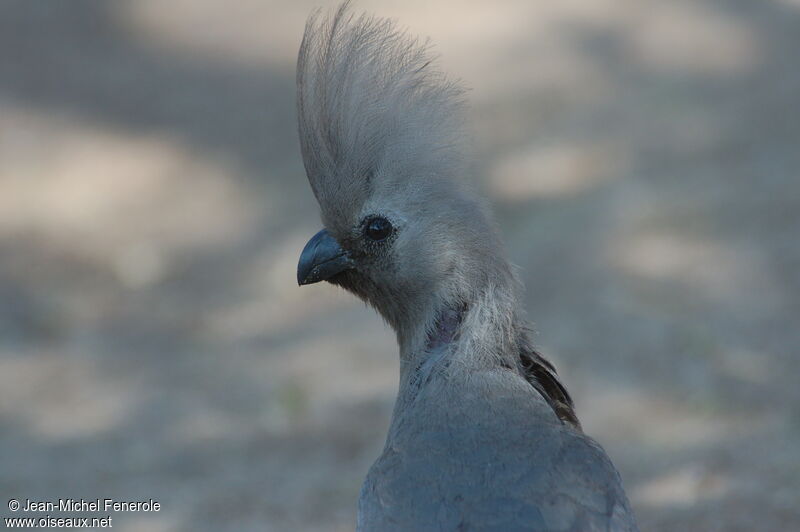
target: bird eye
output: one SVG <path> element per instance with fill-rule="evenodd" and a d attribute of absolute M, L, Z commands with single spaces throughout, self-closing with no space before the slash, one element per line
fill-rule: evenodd
<path fill-rule="evenodd" d="M 375 217 L 368 220 L 363 233 L 370 239 L 374 241 L 383 241 L 391 235 L 393 228 L 392 224 L 384 218 L 380 217 Z"/>

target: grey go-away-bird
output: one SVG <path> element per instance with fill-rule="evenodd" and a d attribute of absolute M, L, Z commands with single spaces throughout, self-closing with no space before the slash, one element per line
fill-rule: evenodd
<path fill-rule="evenodd" d="M 325 280 L 350 291 L 373 306 L 396 332 L 400 354 L 400 386 L 384 450 L 367 475 L 360 495 L 357 524 L 360 531 L 634 531 L 636 524 L 617 471 L 602 448 L 582 432 L 569 395 L 551 364 L 533 349 L 518 298 L 520 288 L 487 211 L 462 182 L 465 165 L 462 89 L 438 72 L 429 49 L 385 20 L 351 14 L 346 4 L 329 17 L 312 16 L 306 26 L 297 66 L 299 131 L 304 165 L 326 227 L 309 240 L 298 262 L 298 283 L 303 285 Z"/>

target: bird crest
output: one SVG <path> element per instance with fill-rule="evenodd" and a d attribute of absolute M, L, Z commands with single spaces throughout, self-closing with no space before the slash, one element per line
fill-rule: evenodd
<path fill-rule="evenodd" d="M 355 16 L 349 10 L 349 1 L 328 16 L 312 15 L 306 26 L 297 62 L 297 106 L 302 155 L 307 175 L 326 222 L 362 204 L 375 189 L 381 187 L 391 190 L 413 188 L 416 182 L 461 174 L 463 130 L 462 113 L 462 87 L 447 79 L 436 66 L 436 58 L 427 42 L 418 41 L 396 27 L 392 21 L 365 15 Z"/>

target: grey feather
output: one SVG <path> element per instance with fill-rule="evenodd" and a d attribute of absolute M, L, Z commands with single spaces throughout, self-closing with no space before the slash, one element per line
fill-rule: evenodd
<path fill-rule="evenodd" d="M 315 13 L 307 24 L 298 60 L 298 115 L 302 152 L 308 178 L 320 206 L 324 228 L 302 254 L 299 281 L 306 284 L 320 280 L 302 275 L 333 256 L 337 261 L 326 278 L 370 303 L 395 330 L 400 350 L 400 387 L 385 448 L 366 478 L 359 501 L 358 530 L 498 530 L 631 531 L 637 528 L 617 471 L 601 447 L 582 433 L 571 397 L 551 364 L 533 348 L 518 297 L 521 288 L 506 257 L 500 236 L 484 204 L 463 184 L 464 158 L 463 90 L 439 71 L 429 47 L 397 29 L 391 21 L 351 14 L 346 3 L 328 18 Z M 377 219 L 390 228 L 378 238 L 369 237 L 370 222 Z"/>

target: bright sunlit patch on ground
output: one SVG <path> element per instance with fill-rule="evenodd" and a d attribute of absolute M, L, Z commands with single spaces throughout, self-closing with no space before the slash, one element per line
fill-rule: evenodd
<path fill-rule="evenodd" d="M 630 441 L 637 441 L 654 448 L 663 449 L 680 449 L 715 441 L 724 437 L 737 427 L 738 419 L 726 417 L 697 408 L 696 405 L 676 401 L 667 397 L 657 395 L 651 391 L 631 387 L 611 389 L 597 387 L 582 391 L 593 400 L 581 402 L 579 410 L 588 427 L 598 433 L 604 432 L 619 438 L 623 435 Z"/>
<path fill-rule="evenodd" d="M 615 261 L 627 273 L 653 281 L 672 281 L 719 301 L 733 301 L 745 296 L 758 294 L 758 298 L 748 297 L 753 311 L 764 312 L 779 306 L 784 299 L 782 294 L 769 275 L 769 269 L 765 266 L 763 257 L 745 248 L 668 233 L 648 233 L 619 240 L 614 253 Z"/>
<path fill-rule="evenodd" d="M 667 71 L 696 72 L 704 75 L 736 74 L 749 70 L 757 63 L 760 54 L 757 37 L 744 20 L 725 15 L 723 11 L 710 9 L 698 2 L 661 2 L 634 9 L 636 22 L 630 26 L 631 31 L 628 42 L 632 54 L 644 63 Z"/>
<path fill-rule="evenodd" d="M 493 195 L 505 201 L 517 202 L 539 197 L 557 197 L 576 193 L 608 181 L 621 173 L 625 164 L 624 154 L 619 147 L 611 143 L 588 145 L 571 142 L 540 146 L 532 146 L 526 150 L 502 158 L 492 172 L 489 184 Z"/>
<path fill-rule="evenodd" d="M 134 383 L 120 379 L 111 380 L 101 372 L 91 360 L 62 353 L 43 352 L 39 353 L 26 353 L 20 356 L 0 357 L 0 388 L 3 392 L 3 400 L 0 404 L 0 414 L 16 419 L 39 436 L 54 440 L 87 439 L 116 429 L 127 420 L 127 413 L 138 406 L 141 396 L 137 395 Z"/>
<path fill-rule="evenodd" d="M 239 236 L 259 212 L 269 212 L 269 197 L 251 201 L 236 181 L 237 168 L 227 162 L 200 154 L 172 136 L 134 134 L 64 117 L 53 119 L 34 112 L 3 109 L 4 119 L 15 124 L 4 135 L 0 148 L 0 237 L 8 238 L 34 235 L 62 246 L 69 241 L 71 254 L 81 254 L 110 268 L 126 286 L 142 286 L 159 280 L 169 267 L 170 254 L 176 250 L 214 245 Z M 40 149 L 34 156 L 15 146 L 27 144 L 33 138 Z"/>
<path fill-rule="evenodd" d="M 17 112 L 10 116 L 4 112 L 4 120 L 15 119 L 14 133 L 5 133 L 2 165 L 0 169 L 0 229 L 6 234 L 28 230 L 49 232 L 55 235 L 118 238 L 137 233 L 158 233 L 159 237 L 203 240 L 223 238 L 240 228 L 247 219 L 247 198 L 227 176 L 236 175 L 236 170 L 211 159 L 205 159 L 177 139 L 163 136 L 138 135 L 96 127 L 88 123 L 79 128 L 75 120 L 51 123 L 37 115 Z M 42 150 L 34 157 L 14 156 L 14 136 L 41 137 Z M 221 214 L 213 222 L 199 226 L 196 221 L 212 207 Z"/>
<path fill-rule="evenodd" d="M 268 2 L 245 0 L 236 3 L 236 9 L 225 10 L 225 21 L 221 24 L 219 9 L 213 2 L 182 0 L 165 3 L 158 1 L 145 0 L 118 6 L 117 22 L 127 28 L 136 39 L 146 46 L 154 46 L 188 56 L 202 57 L 253 65 L 269 63 L 291 67 L 294 63 L 301 35 L 297 28 L 302 29 L 311 6 L 298 3 L 282 5 L 277 16 L 275 4 Z"/>
<path fill-rule="evenodd" d="M 675 471 L 671 471 L 636 487 L 630 493 L 634 504 L 654 506 L 668 506 L 685 507 L 694 505 L 705 499 L 711 499 L 723 496 L 730 486 L 730 480 L 725 476 L 708 471 L 701 465 L 687 465 Z"/>

